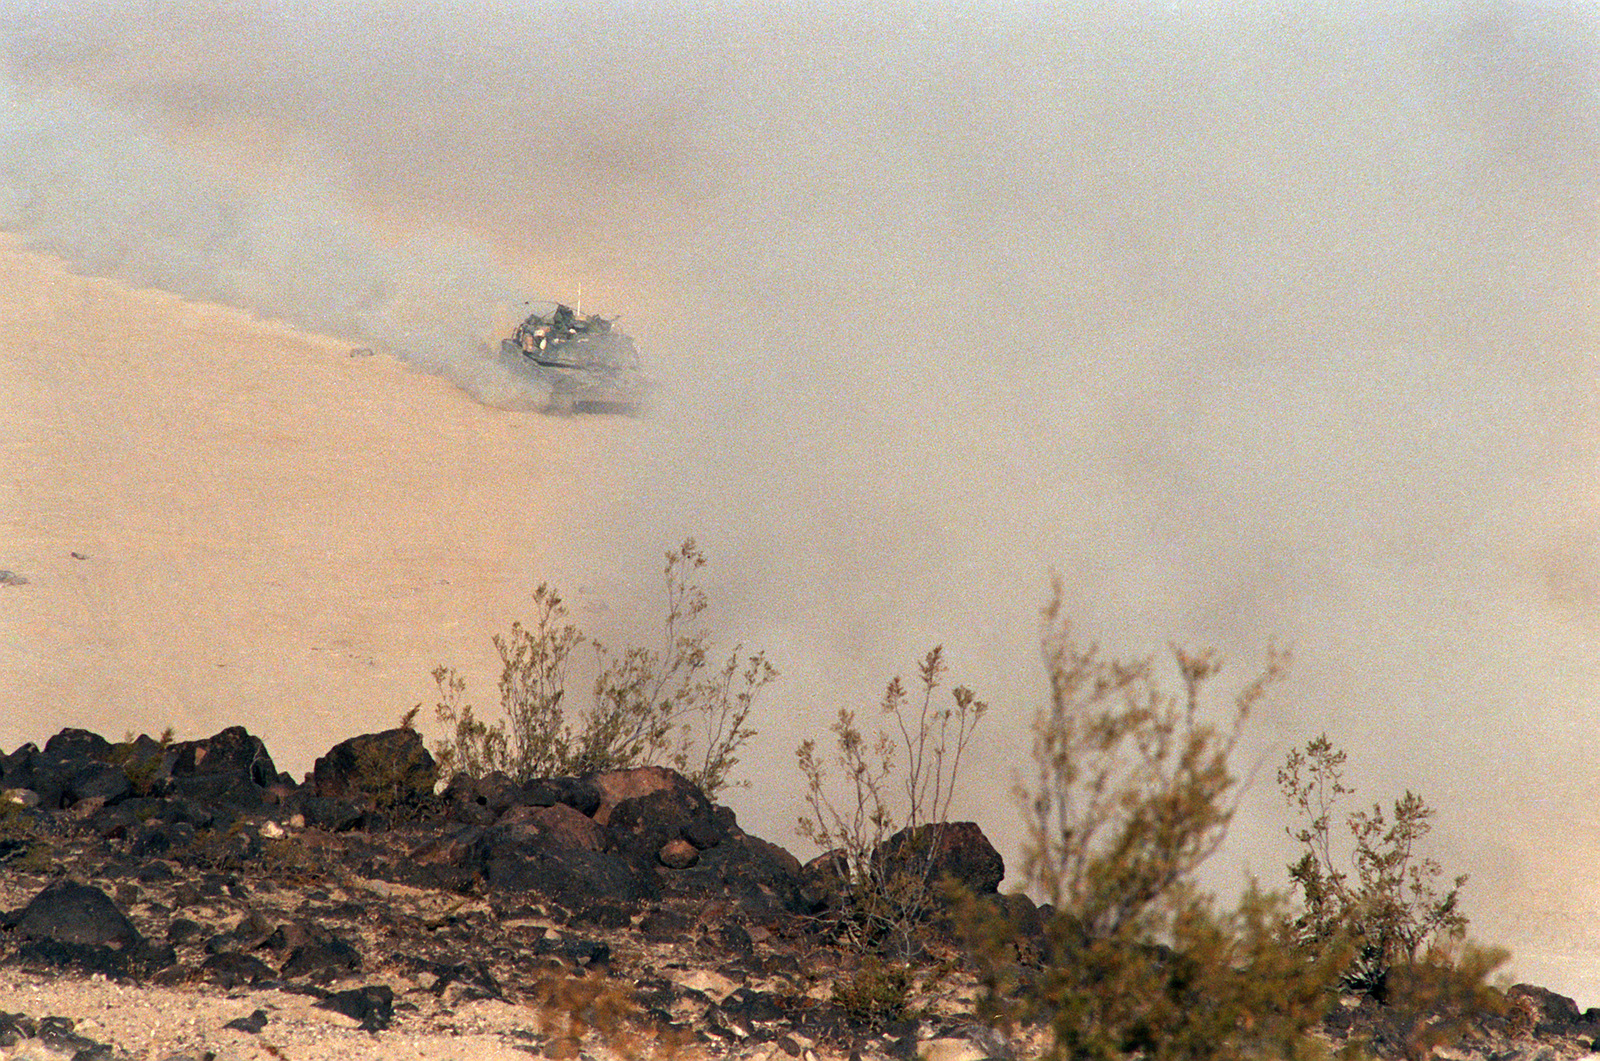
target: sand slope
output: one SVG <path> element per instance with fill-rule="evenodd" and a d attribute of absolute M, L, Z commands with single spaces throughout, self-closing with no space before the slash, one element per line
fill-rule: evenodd
<path fill-rule="evenodd" d="M 551 507 L 544 496 L 563 475 L 571 449 L 539 434 L 564 429 L 539 417 L 485 408 L 447 383 L 380 355 L 360 356 L 345 342 L 309 335 L 232 310 L 77 275 L 10 242 L 0 246 L 0 565 L 30 580 L 0 594 L 0 748 L 39 739 L 68 724 L 111 734 L 172 726 L 192 737 L 240 721 L 265 738 L 283 768 L 301 771 L 329 744 L 365 726 L 386 724 L 432 688 L 427 673 L 436 663 L 485 664 L 493 652 L 486 636 L 518 612 L 536 578 Z"/>

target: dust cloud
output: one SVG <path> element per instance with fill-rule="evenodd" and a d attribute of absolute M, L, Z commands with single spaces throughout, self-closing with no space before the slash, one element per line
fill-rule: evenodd
<path fill-rule="evenodd" d="M 979 819 L 1014 861 L 1019 832 L 1007 790 L 1041 686 L 1034 646 L 1038 609 L 1057 570 L 1082 630 L 1116 651 L 1143 654 L 1170 642 L 1219 645 L 1241 682 L 1272 639 L 1296 645 L 1294 676 L 1253 728 L 1251 793 L 1218 880 L 1280 883 L 1285 850 L 1272 770 L 1289 746 L 1325 730 L 1351 752 L 1353 779 L 1368 799 L 1418 788 L 1440 811 L 1434 847 L 1447 866 L 1474 874 L 1467 904 L 1482 937 L 1512 946 L 1521 973 L 1600 1003 L 1600 822 L 1595 822 L 1600 613 L 1596 397 L 1597 11 L 1570 4 L 1145 5 L 833 4 L 811 13 L 772 5 L 406 5 L 372 1 L 305 10 L 269 4 L 49 4 L 4 12 L 10 78 L 0 115 L 0 225 L 79 268 L 375 345 L 501 408 L 529 404 L 522 382 L 488 353 L 526 298 L 559 298 L 622 317 L 665 386 L 649 419 L 541 424 L 542 438 L 568 456 L 540 576 L 574 589 L 589 623 L 644 622 L 661 551 L 692 533 L 708 551 L 717 628 L 769 649 L 786 676 L 769 701 L 739 812 L 755 830 L 787 844 L 800 790 L 790 751 L 845 706 L 869 709 L 885 679 L 935 642 L 995 709 L 957 812 Z"/>

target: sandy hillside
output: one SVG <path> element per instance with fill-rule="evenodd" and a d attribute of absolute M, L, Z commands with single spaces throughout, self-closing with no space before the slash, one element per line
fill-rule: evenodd
<path fill-rule="evenodd" d="M 0 566 L 29 580 L 0 590 L 0 746 L 7 750 L 74 724 L 112 735 L 173 725 L 186 737 L 242 722 L 265 739 L 283 768 L 301 772 L 331 743 L 363 728 L 384 725 L 430 691 L 430 668 L 447 661 L 489 676 L 489 631 L 503 628 L 535 586 L 553 511 L 550 500 L 582 446 L 583 427 L 483 407 L 443 380 L 417 372 L 384 355 L 361 356 L 346 342 L 304 334 L 241 312 L 75 275 L 54 261 L 0 242 L 0 435 L 5 469 L 0 488 Z"/>

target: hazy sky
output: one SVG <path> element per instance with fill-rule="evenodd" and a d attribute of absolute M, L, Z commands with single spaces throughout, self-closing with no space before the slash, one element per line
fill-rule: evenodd
<path fill-rule="evenodd" d="M 0 102 L 0 225 L 90 271 L 243 307 L 380 347 L 497 404 L 517 406 L 523 386 L 485 354 L 527 298 L 562 298 L 622 317 L 665 387 L 657 416 L 592 446 L 588 473 L 574 478 L 557 583 L 649 585 L 659 552 L 691 533 L 708 549 L 719 627 L 769 649 L 784 672 L 751 765 L 775 778 L 734 799 L 746 820 L 786 844 L 798 794 L 791 749 L 844 703 L 868 709 L 885 679 L 934 642 L 994 706 L 985 756 L 959 806 L 1005 842 L 1017 836 L 1006 787 L 1039 689 L 1035 621 L 1055 570 L 1084 633 L 1130 654 L 1178 643 L 1220 645 L 1241 679 L 1273 639 L 1297 646 L 1293 677 L 1256 725 L 1242 766 L 1260 770 L 1222 877 L 1247 866 L 1277 884 L 1283 859 L 1271 772 L 1289 746 L 1325 730 L 1351 751 L 1353 779 L 1371 799 L 1417 787 L 1440 809 L 1436 851 L 1477 877 L 1468 905 L 1487 935 L 1530 949 L 1587 938 L 1600 968 L 1600 890 L 1586 880 L 1599 849 L 1600 535 L 1596 518 L 1597 20 L 1591 7 L 1558 4 L 1120 5 L 1027 4 L 630 5 L 194 4 L 3 5 L 10 83 Z M 1549 956 L 1537 972 L 1589 987 L 1600 975 Z"/>

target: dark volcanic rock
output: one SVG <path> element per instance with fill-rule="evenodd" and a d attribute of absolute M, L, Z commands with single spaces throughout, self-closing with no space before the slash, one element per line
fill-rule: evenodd
<path fill-rule="evenodd" d="M 467 854 L 468 865 L 482 875 L 488 887 L 500 891 L 533 891 L 568 906 L 596 901 L 635 902 L 655 897 L 660 892 L 652 873 L 629 859 L 600 850 L 604 836 L 596 823 L 564 803 L 548 807 L 513 807 L 493 826 L 483 831 Z"/>
<path fill-rule="evenodd" d="M 565 850 L 601 851 L 605 849 L 605 833 L 595 822 L 568 805 L 558 804 L 548 807 L 517 806 L 507 811 L 485 834 L 486 842 L 492 846 L 522 847 L 529 846 Z"/>
<path fill-rule="evenodd" d="M 112 745 L 104 738 L 87 730 L 67 728 L 50 738 L 43 749 L 43 757 L 60 762 L 106 762 L 109 758 Z"/>
<path fill-rule="evenodd" d="M 214 814 L 217 810 L 246 811 L 260 810 L 266 803 L 266 787 L 277 783 L 277 772 L 263 742 L 239 726 L 233 726 L 205 739 L 175 743 L 166 749 L 160 770 L 172 777 L 167 787 L 174 796 L 205 806 Z"/>
<path fill-rule="evenodd" d="M 0 1049 L 9 1048 L 24 1040 L 34 1038 L 37 1033 L 37 1024 L 23 1014 L 13 1014 L 0 1011 Z"/>
<path fill-rule="evenodd" d="M 174 794 L 217 810 L 256 811 L 266 806 L 266 791 L 248 776 L 240 774 L 198 774 L 174 778 L 171 789 Z"/>
<path fill-rule="evenodd" d="M 63 879 L 47 886 L 25 908 L 15 930 L 21 938 L 93 946 L 106 946 L 121 950 L 131 950 L 139 945 L 141 938 L 134 926 L 105 893 L 96 888 Z"/>
<path fill-rule="evenodd" d="M 291 809 L 301 814 L 307 826 L 333 832 L 342 832 L 356 829 L 363 821 L 364 811 L 360 805 L 350 800 L 317 796 L 291 798 L 290 805 Z"/>
<path fill-rule="evenodd" d="M 1579 1010 L 1574 1000 L 1545 988 L 1527 984 L 1516 984 L 1506 991 L 1506 999 L 1514 1003 L 1520 1002 L 1528 1007 L 1535 1019 L 1535 1032 L 1541 1037 L 1570 1034 L 1580 1029 L 1593 1031 L 1592 1025 Z"/>
<path fill-rule="evenodd" d="M 315 937 L 294 948 L 280 971 L 285 979 L 307 978 L 316 982 L 325 983 L 360 970 L 363 958 L 356 948 L 346 941 L 324 930 L 316 933 Z"/>
<path fill-rule="evenodd" d="M 277 781 L 277 772 L 263 742 L 240 726 L 232 726 L 206 739 L 174 743 L 167 750 L 172 777 L 229 775 L 246 777 L 263 789 Z"/>
<path fill-rule="evenodd" d="M 133 786 L 123 768 L 102 762 L 89 762 L 81 765 L 66 775 L 62 803 L 68 805 L 95 798 L 101 799 L 105 805 L 113 804 L 133 793 Z"/>
<path fill-rule="evenodd" d="M 70 791 L 74 779 L 81 777 L 88 785 L 92 776 L 102 773 L 106 768 L 112 746 L 101 737 L 88 731 L 68 728 L 50 738 L 41 752 L 31 744 L 25 745 L 8 757 L 5 767 L 5 788 L 27 788 L 39 795 L 41 808 L 54 810 L 78 801 L 78 797 Z"/>
<path fill-rule="evenodd" d="M 912 859 L 919 870 L 924 866 L 928 867 L 928 879 L 935 882 L 949 877 L 976 894 L 995 894 L 1005 874 L 1003 858 L 974 822 L 943 822 L 900 830 L 884 843 L 890 860 Z"/>
<path fill-rule="evenodd" d="M 477 780 L 473 793 L 474 802 L 484 807 L 497 817 L 512 807 L 525 802 L 521 788 L 507 775 L 499 771 L 494 771 Z"/>
<path fill-rule="evenodd" d="M 676 771 L 660 766 L 649 766 L 596 774 L 587 779 L 598 790 L 600 798 L 598 805 L 590 814 L 600 825 L 608 825 L 614 809 L 624 801 L 648 796 L 658 793 L 671 793 L 683 804 L 704 803 L 705 798 L 694 785 Z"/>
<path fill-rule="evenodd" d="M 533 891 L 568 906 L 597 900 L 633 903 L 659 895 L 654 876 L 619 855 L 602 854 L 600 827 L 562 802 L 552 807 L 513 807 L 499 821 L 481 832 L 462 855 L 465 865 L 495 891 Z"/>
<path fill-rule="evenodd" d="M 315 795 L 321 797 L 354 800 L 369 804 L 375 800 L 390 805 L 417 801 L 431 795 L 437 780 L 437 768 L 419 733 L 407 728 L 394 729 L 351 738 L 336 745 L 314 763 L 312 778 Z"/>
<path fill-rule="evenodd" d="M 487 886 L 495 891 L 536 893 L 566 906 L 583 905 L 597 900 L 636 904 L 659 896 L 659 887 L 653 876 L 617 855 L 581 849 L 512 844 L 490 845 L 480 841 L 483 846 L 475 854 Z"/>
<path fill-rule="evenodd" d="M 168 926 L 167 937 L 169 943 L 178 944 L 183 944 L 195 939 L 204 931 L 203 926 L 194 920 L 182 917 L 172 919 Z"/>
<path fill-rule="evenodd" d="M 79 1034 L 75 1031 L 75 1022 L 69 1018 L 58 1016 L 47 1016 L 38 1023 L 37 1039 L 54 1052 L 70 1056 L 76 1061 L 90 1061 L 97 1058 L 109 1058 L 114 1055 L 109 1047 Z"/>
<path fill-rule="evenodd" d="M 379 1031 L 387 1028 L 392 1019 L 394 996 L 393 990 L 388 985 L 370 985 L 338 992 L 318 1003 L 317 1007 L 331 1010 L 360 1021 L 360 1030 Z"/>
<path fill-rule="evenodd" d="M 193 799 L 179 797 L 166 800 L 160 805 L 159 818 L 165 822 L 175 824 L 185 824 L 196 829 L 209 828 L 217 818 L 209 808 Z"/>
<path fill-rule="evenodd" d="M 40 757 L 40 749 L 32 742 L 24 744 L 8 755 L 0 756 L 0 787 L 26 789 L 35 791 L 36 767 Z"/>
<path fill-rule="evenodd" d="M 130 845 L 130 853 L 137 858 L 157 857 L 185 849 L 194 842 L 198 832 L 192 824 L 180 823 L 148 825 L 140 829 Z"/>
<path fill-rule="evenodd" d="M 801 893 L 801 865 L 789 852 L 767 841 L 748 835 L 733 824 L 723 842 L 700 851 L 697 862 L 688 868 L 661 871 L 662 888 L 668 896 L 693 899 L 717 898 L 730 901 L 746 915 L 781 911 L 802 912 L 807 908 Z"/>
<path fill-rule="evenodd" d="M 802 898 L 808 911 L 820 911 L 840 908 L 844 902 L 848 869 L 845 857 L 840 850 L 821 853 L 803 865 L 800 874 L 800 882 Z"/>
<path fill-rule="evenodd" d="M 232 990 L 242 986 L 262 984 L 275 981 L 277 976 L 273 969 L 255 957 L 234 952 L 211 955 L 201 963 L 201 973 L 225 989 Z"/>
<path fill-rule="evenodd" d="M 623 799 L 611 807 L 606 823 L 607 847 L 633 859 L 651 862 L 669 841 L 681 839 L 685 828 L 694 825 L 696 835 L 715 836 L 718 831 L 711 804 L 697 788 L 674 772 L 666 771 L 670 780 L 666 785 L 643 795 Z"/>
<path fill-rule="evenodd" d="M 482 960 L 452 964 L 432 962 L 422 959 L 412 959 L 417 970 L 432 973 L 434 981 L 429 991 L 436 996 L 442 996 L 453 986 L 458 988 L 464 1000 L 494 999 L 501 1001 L 506 1001 L 503 990 L 486 963 Z"/>
<path fill-rule="evenodd" d="M 890 864 L 923 878 L 933 885 L 948 877 L 978 895 L 994 895 L 1004 875 L 1004 861 L 974 822 L 956 822 L 931 824 L 898 831 L 875 850 L 874 856 L 888 859 Z M 814 911 L 836 909 L 842 904 L 847 873 L 843 854 L 837 850 L 817 856 L 805 865 L 800 872 L 802 894 L 805 905 Z"/>

